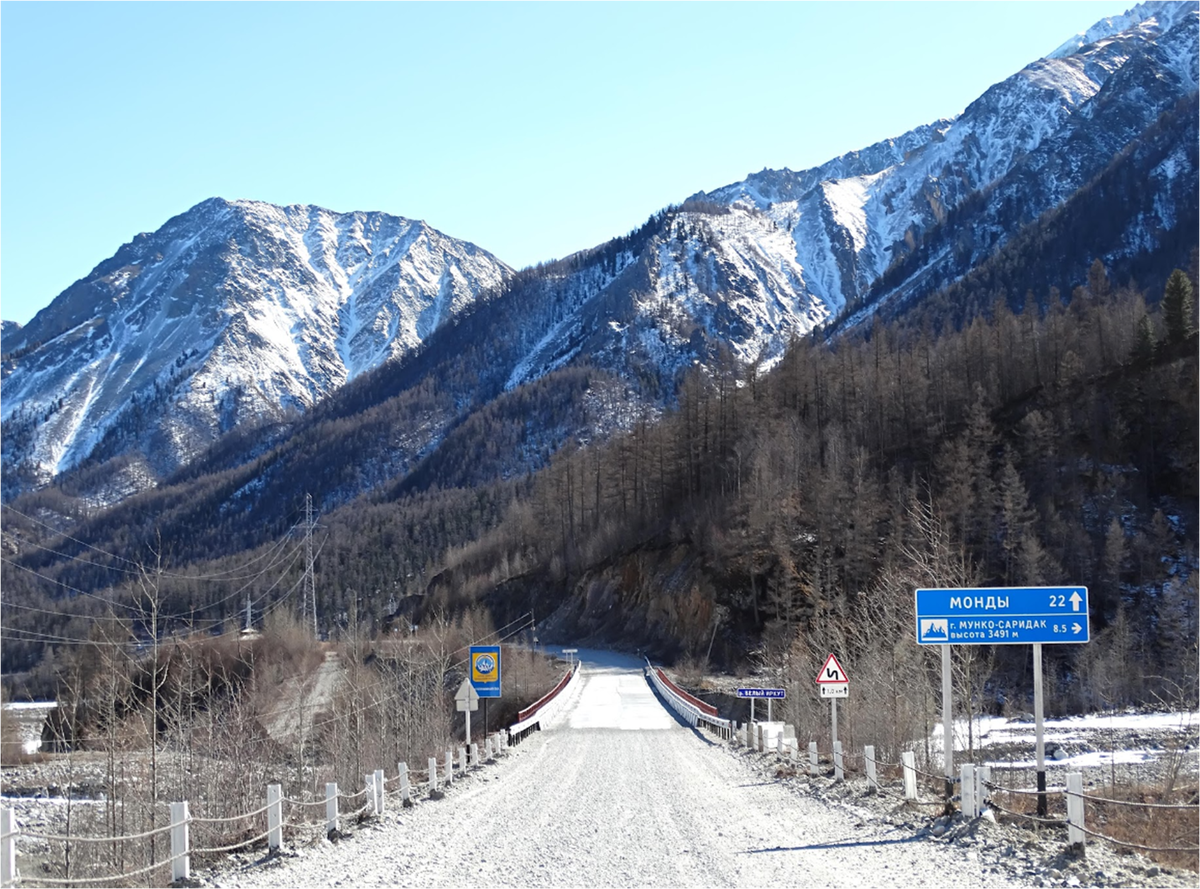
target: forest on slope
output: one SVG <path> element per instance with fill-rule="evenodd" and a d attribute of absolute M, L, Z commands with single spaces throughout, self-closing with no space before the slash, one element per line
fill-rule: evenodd
<path fill-rule="evenodd" d="M 1058 710 L 1196 697 L 1197 385 L 1194 278 L 1177 271 L 1160 310 L 1148 310 L 1141 292 L 1112 285 L 1099 262 L 1067 305 L 1056 292 L 1015 314 L 1004 298 L 961 330 L 941 333 L 878 322 L 869 330 L 833 344 L 801 340 L 771 373 L 690 378 L 677 411 L 602 445 L 562 455 L 514 500 L 498 528 L 451 553 L 429 589 L 432 602 L 452 610 L 482 600 L 497 614 L 532 608 L 553 636 L 647 649 L 663 659 L 735 668 L 788 666 L 807 685 L 830 649 L 892 687 L 925 675 L 913 638 L 912 595 L 917 586 L 1022 586 L 1084 584 L 1091 590 L 1092 644 L 1054 647 L 1049 659 Z M 992 702 L 1023 700 L 1028 683 L 1027 646 L 989 650 L 980 677 Z M 887 651 L 888 663 L 864 664 Z"/>
<path fill-rule="evenodd" d="M 1193 271 L 1172 276 L 1173 294 L 1149 308 L 1138 289 L 1113 285 L 1098 262 L 1067 303 L 1056 291 L 1014 313 L 1004 298 L 958 331 L 883 322 L 831 344 L 814 337 L 794 342 L 783 362 L 765 375 L 729 362 L 717 373 L 696 372 L 683 383 L 677 410 L 635 421 L 630 432 L 562 449 L 539 473 L 474 485 L 469 461 L 433 472 L 427 488 L 393 487 L 323 516 L 318 533 L 318 605 L 324 632 L 334 633 L 354 608 L 378 631 L 486 606 L 497 626 L 532 610 L 544 637 L 646 649 L 665 659 L 734 669 L 804 661 L 795 651 L 837 649 L 852 661 L 886 649 L 912 658 L 911 592 L 917 585 L 1087 585 L 1092 593 L 1092 644 L 1054 647 L 1049 659 L 1060 708 L 1146 702 L 1159 695 L 1195 696 L 1195 676 L 1174 666 L 1196 662 L 1197 368 Z M 34 569 L 5 554 L 5 672 L 25 671 L 16 689 L 50 691 L 56 644 L 87 638 L 89 619 L 136 592 L 140 564 L 101 565 L 104 555 L 84 548 L 85 554 Z M 293 595 L 303 571 L 299 530 L 255 550 L 172 568 L 160 581 L 167 628 L 233 629 L 246 596 L 268 608 Z M 460 428 L 460 453 L 482 455 L 514 425 L 529 423 L 530 402 L 519 400 Z M 990 700 L 1020 699 L 1025 653 L 1019 649 L 991 651 L 985 674 Z M 52 556 L 70 541 L 54 542 L 27 503 L 5 523 L 19 527 L 28 552 Z M 72 580 L 97 575 L 82 595 L 56 601 L 41 575 L 56 570 Z M 892 661 L 878 670 L 900 682 L 906 674 Z M 589 389 L 588 371 L 576 369 L 573 386 Z M 441 488 L 435 480 L 457 476 L 465 486 Z"/>

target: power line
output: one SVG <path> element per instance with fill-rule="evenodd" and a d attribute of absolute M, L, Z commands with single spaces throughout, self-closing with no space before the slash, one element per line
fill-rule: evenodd
<path fill-rule="evenodd" d="M 22 541 L 37 548 L 61 557 L 90 564 L 102 568 L 139 576 L 144 567 L 141 563 L 116 554 L 93 545 L 60 530 L 7 504 L 3 504 L 2 507 L 54 533 L 64 540 L 68 540 L 111 559 L 134 566 L 130 568 L 124 568 L 113 565 L 107 565 L 56 550 L 33 541 Z M 195 580 L 208 580 L 224 582 L 234 582 L 244 578 L 227 576 L 244 569 L 267 557 L 271 551 L 281 546 L 300 524 L 297 522 L 291 526 L 269 550 L 246 563 L 206 575 L 195 575 L 167 572 L 161 572 L 160 576 L 176 579 Z"/>

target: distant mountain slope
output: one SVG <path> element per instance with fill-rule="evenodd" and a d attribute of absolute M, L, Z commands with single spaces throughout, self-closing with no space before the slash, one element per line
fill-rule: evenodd
<path fill-rule="evenodd" d="M 512 273 L 506 265 L 474 245 L 448 237 L 422 223 L 380 213 L 336 213 L 321 208 L 211 199 L 176 217 L 154 233 L 140 235 L 59 296 L 26 327 L 4 336 L 4 463 L 41 480 L 81 463 L 108 433 L 108 456 L 138 448 L 158 476 L 188 461 L 221 434 L 242 423 L 308 407 L 350 379 L 414 348 L 485 289 L 499 285 Z"/>
<path fill-rule="evenodd" d="M 988 90 L 956 118 L 941 120 L 803 172 L 765 171 L 698 197 L 727 204 L 758 207 L 791 235 L 809 293 L 835 313 L 863 309 L 862 318 L 883 303 L 907 300 L 939 290 L 982 261 L 1023 225 L 1058 205 L 1100 172 L 1165 112 L 1197 89 L 1197 3 L 1145 3 L 1119 19 L 1106 20 L 1088 31 L 1085 45 L 1068 44 Z"/>
<path fill-rule="evenodd" d="M 1029 293 L 1038 304 L 1047 305 L 1052 287 L 1068 298 L 1072 287 L 1086 280 L 1091 262 L 1101 257 L 1112 280 L 1138 282 L 1152 302 L 1161 294 L 1167 277 L 1173 268 L 1189 268 L 1200 239 L 1200 196 L 1195 185 L 1200 179 L 1200 130 L 1195 95 L 1162 114 L 1154 126 L 1119 153 L 1109 166 L 1061 205 L 1045 213 L 1006 240 L 1003 246 L 952 284 L 914 304 L 883 304 L 872 316 L 886 321 L 902 316 L 909 326 L 935 329 L 966 324 L 980 312 L 990 312 L 998 299 L 1005 298 L 1013 310 L 1023 307 Z M 867 314 L 861 312 L 829 327 L 824 333 L 834 338 Z"/>

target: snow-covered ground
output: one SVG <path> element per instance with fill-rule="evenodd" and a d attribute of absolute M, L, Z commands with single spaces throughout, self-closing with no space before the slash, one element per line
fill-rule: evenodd
<path fill-rule="evenodd" d="M 1047 775 L 1050 786 L 1062 785 L 1068 772 L 1082 772 L 1086 787 L 1110 785 L 1158 785 L 1169 775 L 1175 775 L 1177 786 L 1200 781 L 1200 712 L 1142 712 L 1126 711 L 1044 720 L 1044 735 Z M 1002 784 L 1014 786 L 1032 786 L 1036 772 L 1035 723 L 1030 715 L 1017 719 L 985 716 L 975 718 L 969 734 L 966 721 L 955 722 L 955 761 L 973 761 L 991 766 Z M 941 760 L 942 732 L 940 724 L 934 730 L 929 743 L 936 759 Z M 969 743 L 975 752 L 966 753 Z"/>
<path fill-rule="evenodd" d="M 772 759 L 720 744 L 678 722 L 656 698 L 635 658 L 584 651 L 582 680 L 556 723 L 531 736 L 506 759 L 475 771 L 436 802 L 418 800 L 413 809 L 391 809 L 377 822 L 359 828 L 352 839 L 334 844 L 323 840 L 268 861 L 251 855 L 199 876 L 205 884 L 234 887 L 395 885 L 540 886 L 1023 886 L 1047 884 L 1027 867 L 1007 867 L 972 838 L 943 842 L 910 814 L 900 818 L 797 789 L 793 781 L 780 780 Z M 1117 885 L 1102 870 L 1094 885 Z"/>

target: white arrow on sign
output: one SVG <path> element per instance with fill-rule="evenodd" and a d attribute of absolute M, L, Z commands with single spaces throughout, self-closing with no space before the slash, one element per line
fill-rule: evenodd
<path fill-rule="evenodd" d="M 1083 600 L 1078 591 L 1074 591 L 1069 600 L 1072 604 L 1074 613 L 1080 611 L 1080 605 Z"/>
<path fill-rule="evenodd" d="M 1074 634 L 1079 634 L 1083 629 L 1081 625 L 1076 622 L 1072 624 Z"/>

